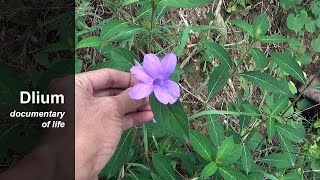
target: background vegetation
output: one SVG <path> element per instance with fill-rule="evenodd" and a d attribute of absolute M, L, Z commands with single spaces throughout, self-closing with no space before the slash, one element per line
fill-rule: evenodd
<path fill-rule="evenodd" d="M 113 68 L 127 72 L 134 64 L 134 60 L 142 61 L 144 54 L 154 53 L 161 57 L 166 53 L 173 52 L 179 57 L 179 65 L 171 78 L 179 84 L 182 90 L 181 100 L 173 105 L 162 105 L 151 95 L 150 100 L 157 123 L 151 123 L 131 129 L 124 133 L 117 151 L 100 175 L 104 179 L 220 179 L 318 179 L 320 167 L 319 103 L 308 99 L 304 94 L 311 91 L 314 100 L 315 94 L 319 93 L 319 82 L 317 78 L 320 72 L 319 54 L 320 50 L 320 1 L 284 0 L 261 1 L 249 0 L 218 1 L 206 0 L 114 0 L 82 1 L 76 0 L 76 72 L 105 68 Z"/>

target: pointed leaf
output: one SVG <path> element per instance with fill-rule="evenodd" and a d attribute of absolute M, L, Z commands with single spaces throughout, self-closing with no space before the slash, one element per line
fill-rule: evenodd
<path fill-rule="evenodd" d="M 160 4 L 161 4 L 172 7 L 179 8 L 191 8 L 199 6 L 207 3 L 212 2 L 212 0 L 162 0 Z"/>
<path fill-rule="evenodd" d="M 264 158 L 260 159 L 259 161 L 260 161 L 269 165 L 276 167 L 280 169 L 285 168 L 289 168 L 291 167 L 291 163 L 289 159 L 287 159 L 287 158 L 284 154 L 278 153 L 273 153 L 275 154 L 270 154 Z"/>
<path fill-rule="evenodd" d="M 212 161 L 213 157 L 213 149 L 210 143 L 210 142 L 207 137 L 200 133 L 192 130 L 191 132 L 190 130 L 190 142 L 195 151 L 203 158 L 208 161 Z"/>
<path fill-rule="evenodd" d="M 218 44 L 214 42 L 206 42 L 204 43 L 206 47 L 209 51 L 211 53 L 224 65 L 227 65 L 231 70 L 232 64 L 231 58 L 230 56 L 227 50 L 226 50 Z"/>
<path fill-rule="evenodd" d="M 172 105 L 165 105 L 161 103 L 155 98 L 154 94 L 151 94 L 149 98 L 150 103 L 152 111 L 156 120 L 160 127 L 164 128 L 165 129 L 170 132 L 178 138 L 187 138 L 189 134 L 189 130 L 188 119 L 186 114 L 180 101 L 178 101 Z"/>
<path fill-rule="evenodd" d="M 147 30 L 139 26 L 135 25 L 130 25 L 130 26 L 123 28 L 122 31 L 121 31 L 115 36 L 110 39 L 112 41 L 121 41 L 129 39 L 134 36 L 138 34 L 142 34 L 148 32 Z"/>
<path fill-rule="evenodd" d="M 223 64 L 221 64 L 213 70 L 210 76 L 210 78 L 208 84 L 208 99 L 215 95 L 218 92 L 222 89 L 227 82 L 230 77 L 230 70 L 228 66 Z"/>
<path fill-rule="evenodd" d="M 124 133 L 122 134 L 121 139 L 115 152 L 112 157 L 104 168 L 101 172 L 100 175 L 110 178 L 120 171 L 120 169 L 124 164 L 127 160 L 127 158 L 130 148 L 132 144 L 132 140 L 135 130 L 133 127 L 132 129 L 128 130 Z"/>
<path fill-rule="evenodd" d="M 98 47 L 102 45 L 104 41 L 99 37 L 93 36 L 86 38 L 81 40 L 76 46 L 76 49 L 91 47 Z"/>
<path fill-rule="evenodd" d="M 273 34 L 275 35 L 267 36 L 263 36 L 259 38 L 259 40 L 260 42 L 273 44 L 286 42 L 287 40 L 287 38 L 283 36 L 278 34 Z"/>
<path fill-rule="evenodd" d="M 100 37 L 104 40 L 110 39 L 112 37 L 118 33 L 124 28 L 127 27 L 128 22 L 121 20 L 112 20 L 108 22 L 102 28 L 100 33 Z"/>
<path fill-rule="evenodd" d="M 272 140 L 276 132 L 276 130 L 275 121 L 271 118 L 270 117 L 267 121 L 267 133 L 269 141 L 270 142 L 272 142 Z"/>
<path fill-rule="evenodd" d="M 223 163 L 224 165 L 229 164 L 235 163 L 241 156 L 243 150 L 243 146 L 239 144 L 234 144 L 233 150 L 232 151 L 229 156 L 225 159 Z"/>
<path fill-rule="evenodd" d="M 259 72 L 260 71 L 250 71 L 246 72 L 240 73 L 240 75 L 247 79 L 259 87 L 266 90 L 271 91 L 276 94 L 281 94 L 286 95 L 286 92 L 281 88 L 280 84 L 277 79 L 267 74 Z"/>
<path fill-rule="evenodd" d="M 222 142 L 222 143 L 217 152 L 216 159 L 217 162 L 222 162 L 229 156 L 233 149 L 234 145 L 233 137 L 231 136 L 227 138 Z"/>
<path fill-rule="evenodd" d="M 225 132 L 223 127 L 221 123 L 219 118 L 215 115 L 207 115 L 206 118 L 207 125 L 206 125 L 211 142 L 218 148 L 219 147 L 221 142 L 224 140 L 224 136 Z"/>
<path fill-rule="evenodd" d="M 282 70 L 289 74 L 300 82 L 305 83 L 305 80 L 303 72 L 300 66 L 299 65 L 289 54 L 285 53 L 275 52 L 273 52 L 269 54 L 273 57 L 272 58 L 278 65 Z"/>
<path fill-rule="evenodd" d="M 176 180 L 175 179 L 175 175 L 174 170 L 170 162 L 167 158 L 167 157 L 161 154 L 152 154 L 152 162 L 155 168 L 159 174 L 161 178 L 168 179 Z"/>
<path fill-rule="evenodd" d="M 239 171 L 230 167 L 224 166 L 223 167 L 219 167 L 219 172 L 224 179 L 227 180 L 247 180 L 247 177 Z"/>
<path fill-rule="evenodd" d="M 289 97 L 288 96 L 284 96 L 280 95 L 282 96 L 275 96 L 274 101 L 274 105 L 272 106 L 272 110 L 271 114 L 276 115 L 277 115 L 285 109 L 288 105 L 289 101 Z"/>
<path fill-rule="evenodd" d="M 207 177 L 212 176 L 216 172 L 218 167 L 217 166 L 216 162 L 212 161 L 214 162 L 211 162 L 207 165 L 205 166 L 201 173 L 202 178 L 203 177 Z"/>
<path fill-rule="evenodd" d="M 240 19 L 236 19 L 238 20 L 234 20 L 233 23 L 244 31 L 248 33 L 251 37 L 254 37 L 253 29 L 251 25 L 245 21 Z"/>
<path fill-rule="evenodd" d="M 251 151 L 244 145 L 246 144 L 243 144 L 243 152 L 241 158 L 242 165 L 247 174 L 250 172 L 253 162 L 253 159 Z"/>
<path fill-rule="evenodd" d="M 304 137 L 304 134 L 299 131 L 298 131 L 294 128 L 293 127 L 286 124 L 281 124 L 283 125 L 276 125 L 277 131 L 277 132 L 290 140 L 294 142 L 302 142 Z"/>
<path fill-rule="evenodd" d="M 259 39 L 261 35 L 262 36 L 265 35 L 267 33 L 269 26 L 269 22 L 267 14 L 264 13 L 264 14 L 259 15 L 253 22 L 253 26 L 254 34 L 255 38 Z"/>
<path fill-rule="evenodd" d="M 267 59 L 265 55 L 260 49 L 256 48 L 250 48 L 250 52 L 253 58 L 253 59 L 258 67 L 259 67 L 262 72 L 263 70 L 264 69 L 267 62 Z"/>
<path fill-rule="evenodd" d="M 286 158 L 290 160 L 292 168 L 295 164 L 296 158 L 296 154 L 297 152 L 295 148 L 294 148 L 292 143 L 288 140 L 280 133 L 279 134 L 278 133 L 279 137 L 279 138 L 283 154 L 287 157 Z"/>

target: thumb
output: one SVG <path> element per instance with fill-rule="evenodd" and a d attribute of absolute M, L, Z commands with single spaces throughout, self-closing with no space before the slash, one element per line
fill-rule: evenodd
<path fill-rule="evenodd" d="M 127 89 L 118 95 L 116 96 L 114 96 L 114 98 L 116 101 L 119 107 L 118 107 L 121 114 L 125 115 L 125 114 L 133 112 L 136 112 L 138 109 L 139 108 L 146 103 L 147 99 L 145 98 L 139 100 L 133 99 L 130 97 L 129 93 L 131 89 L 132 88 L 129 88 Z"/>

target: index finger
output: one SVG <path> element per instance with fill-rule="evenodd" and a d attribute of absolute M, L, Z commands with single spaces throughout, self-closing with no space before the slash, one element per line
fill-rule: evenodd
<path fill-rule="evenodd" d="M 106 69 L 102 69 L 83 73 L 79 74 L 76 75 L 76 79 L 80 78 L 82 82 L 80 83 L 87 87 L 92 86 L 93 91 L 109 88 L 126 89 L 138 83 L 138 80 L 134 78 L 132 74 L 112 69 L 104 68 Z"/>

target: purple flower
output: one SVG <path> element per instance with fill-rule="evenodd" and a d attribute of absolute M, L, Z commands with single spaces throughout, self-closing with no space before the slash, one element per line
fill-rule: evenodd
<path fill-rule="evenodd" d="M 161 61 L 155 54 L 147 54 L 144 56 L 143 65 L 141 66 L 135 66 L 130 69 L 131 73 L 141 82 L 137 84 L 131 89 L 130 94 L 131 98 L 136 99 L 141 99 L 148 96 L 154 91 L 156 97 L 160 102 L 164 104 L 168 104 L 168 103 L 172 104 L 176 102 L 180 95 L 180 89 L 178 84 L 168 79 L 175 69 L 177 62 L 177 58 L 175 54 L 171 53 L 165 55 Z"/>

